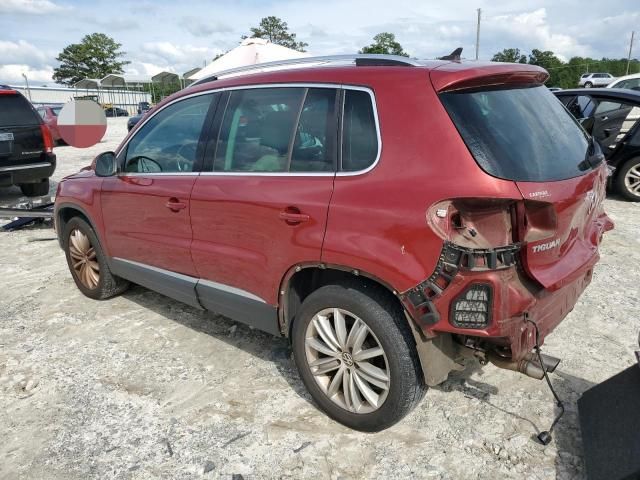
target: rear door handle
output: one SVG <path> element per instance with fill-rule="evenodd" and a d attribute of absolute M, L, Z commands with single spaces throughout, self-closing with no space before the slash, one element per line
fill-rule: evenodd
<path fill-rule="evenodd" d="M 289 207 L 279 213 L 279 218 L 289 224 L 298 224 L 304 222 L 310 221 L 310 216 L 306 214 L 301 213 L 300 210 L 294 207 Z"/>
<path fill-rule="evenodd" d="M 168 208 L 174 212 L 178 212 L 178 211 L 186 208 L 187 204 L 183 202 L 176 198 L 172 198 L 164 205 Z"/>

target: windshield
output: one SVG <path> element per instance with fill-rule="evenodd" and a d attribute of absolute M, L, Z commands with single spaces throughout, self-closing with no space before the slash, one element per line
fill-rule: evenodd
<path fill-rule="evenodd" d="M 585 170 L 585 159 L 589 145 L 587 136 L 557 98 L 543 86 L 518 88 L 452 92 L 440 94 L 440 98 L 470 151 L 481 168 L 493 176 L 516 181 L 548 181 L 561 180 L 582 175 Z"/>

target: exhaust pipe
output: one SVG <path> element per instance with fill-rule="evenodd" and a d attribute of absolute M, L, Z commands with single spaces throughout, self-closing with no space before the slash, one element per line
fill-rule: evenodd
<path fill-rule="evenodd" d="M 528 355 L 519 361 L 515 361 L 509 358 L 502 357 L 493 351 L 487 352 L 487 360 L 488 360 L 497 367 L 522 373 L 530 377 L 540 380 L 544 377 L 544 372 L 540 365 L 531 360 L 532 353 Z"/>
<path fill-rule="evenodd" d="M 553 373 L 556 369 L 561 360 L 559 358 L 548 355 L 541 353 L 540 356 L 542 359 L 543 364 L 545 368 L 548 373 Z M 532 352 L 527 356 L 530 360 L 540 366 L 540 363 L 537 354 Z"/>

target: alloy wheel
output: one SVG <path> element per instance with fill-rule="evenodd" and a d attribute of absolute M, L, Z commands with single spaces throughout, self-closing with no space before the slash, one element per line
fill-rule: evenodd
<path fill-rule="evenodd" d="M 98 284 L 100 276 L 100 270 L 95 250 L 91 244 L 90 240 L 87 235 L 77 228 L 71 231 L 69 238 L 68 247 L 72 263 L 72 267 L 76 276 L 85 287 L 92 290 L 96 288 Z"/>
<path fill-rule="evenodd" d="M 626 189 L 631 193 L 635 195 L 640 195 L 640 164 L 637 164 L 628 170 L 625 176 L 624 181 Z"/>
<path fill-rule="evenodd" d="M 305 342 L 306 359 L 317 384 L 329 399 L 342 408 L 354 413 L 370 413 L 380 408 L 386 399 L 390 388 L 390 374 L 386 355 L 379 341 L 364 321 L 352 313 L 340 308 L 329 308 L 318 312 L 312 319 L 306 329 Z"/>

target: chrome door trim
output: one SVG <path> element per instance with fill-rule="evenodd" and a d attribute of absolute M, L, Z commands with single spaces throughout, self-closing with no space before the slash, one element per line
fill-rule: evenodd
<path fill-rule="evenodd" d="M 368 87 L 344 84 L 303 82 L 299 83 L 271 83 L 251 85 L 243 85 L 213 89 L 194 93 L 173 100 L 154 112 L 141 123 L 132 136 L 119 146 L 115 153 L 117 158 L 128 144 L 150 119 L 163 110 L 173 104 L 186 99 L 202 95 L 228 91 L 252 89 L 271 88 L 328 88 L 363 91 L 368 93 L 372 101 L 377 138 L 377 154 L 373 163 L 365 169 L 351 172 L 172 172 L 151 173 L 135 172 L 128 172 L 117 176 L 143 176 L 147 177 L 176 175 L 213 176 L 289 177 L 331 177 L 335 176 L 346 177 L 366 174 L 375 168 L 380 160 L 382 148 L 382 141 L 377 104 L 373 90 Z"/>

